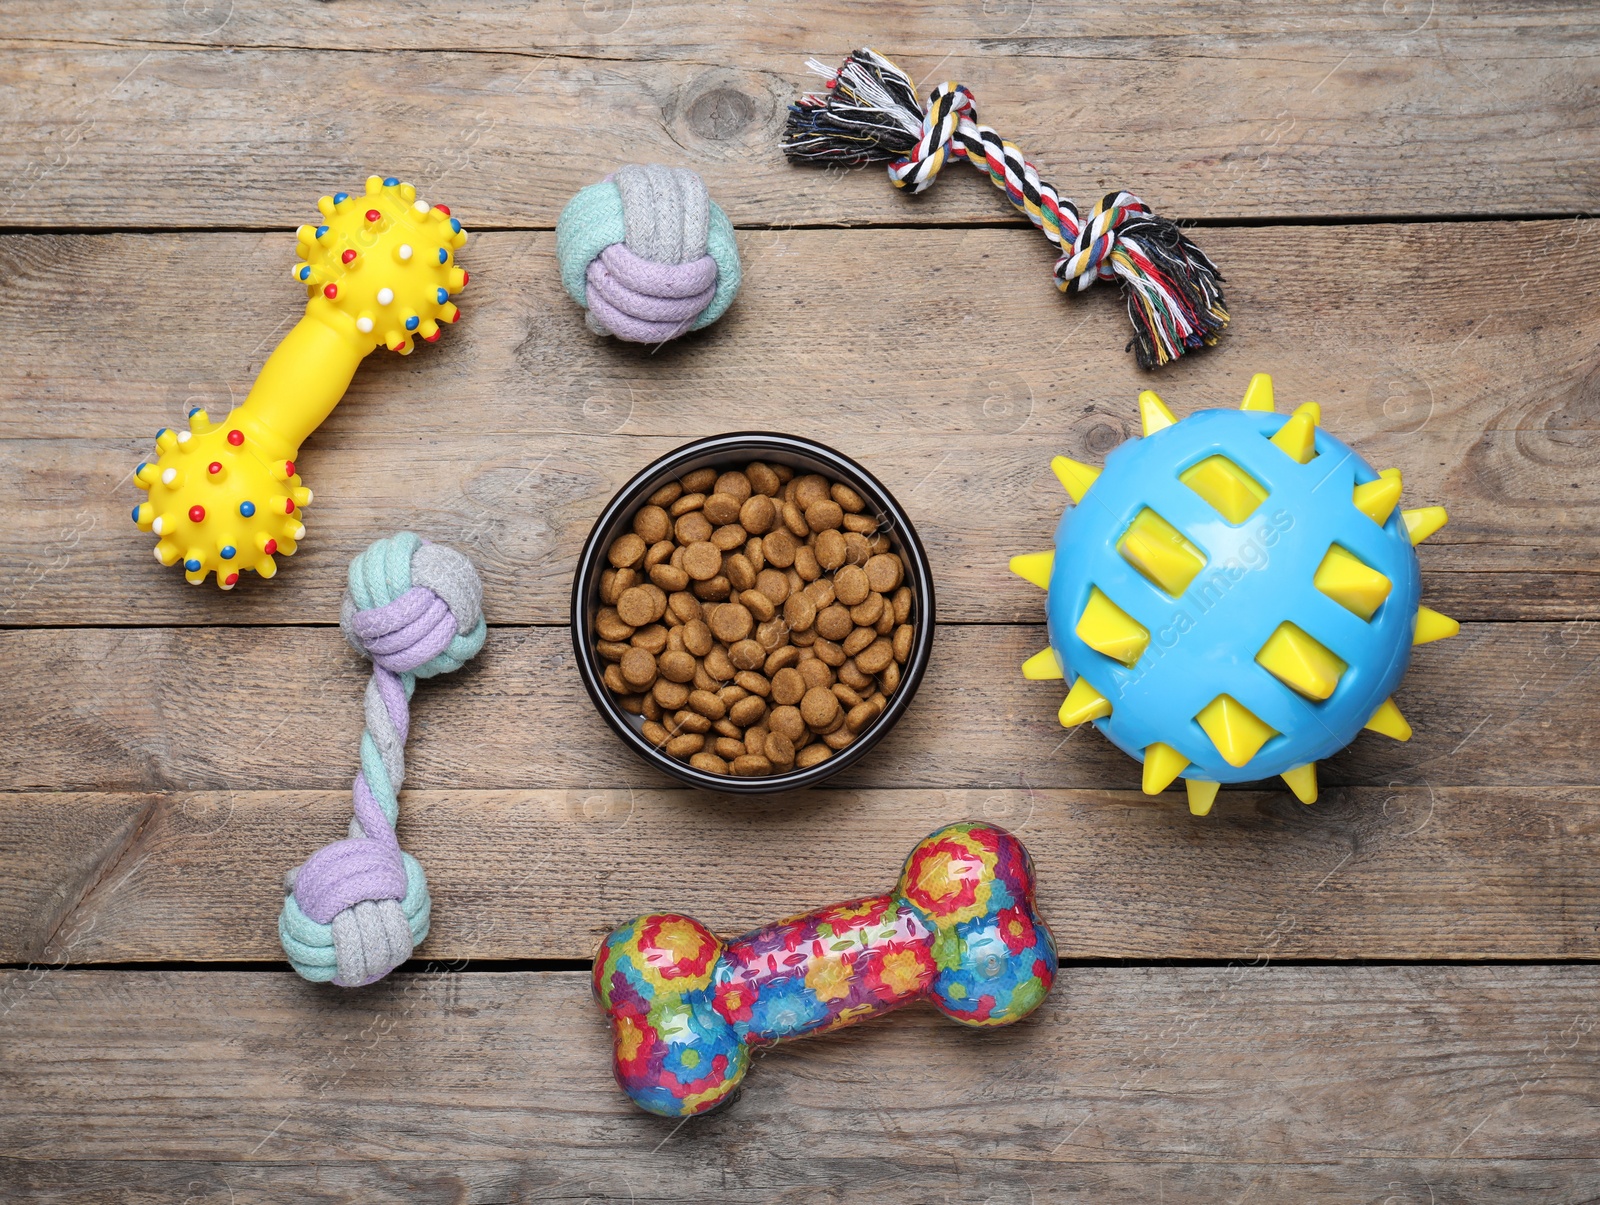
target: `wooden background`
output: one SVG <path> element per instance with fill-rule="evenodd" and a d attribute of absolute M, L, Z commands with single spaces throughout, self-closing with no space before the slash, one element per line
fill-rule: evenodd
<path fill-rule="evenodd" d="M 1600 11 L 1587 4 L 1370 0 L 1243 5 L 1042 0 L 681 4 L 675 0 L 120 0 L 56 7 L 0 1 L 0 451 L 0 961 L 0 1197 L 61 1202 L 429 1201 L 1572 1202 L 1600 1199 L 1600 813 L 1595 726 L 1600 486 L 1600 230 L 1586 218 L 1600 192 Z M 1135 392 L 1153 383 L 1177 412 L 1236 402 L 1253 371 L 1273 372 L 1281 402 L 1321 401 L 1327 425 L 1375 464 L 1405 470 L 1405 505 L 1446 504 L 1453 522 L 1421 550 L 1427 603 L 1466 621 L 1460 638 L 1421 649 L 1397 698 L 1418 733 L 1404 746 L 1368 734 L 1323 767 L 1324 798 L 1308 810 L 1279 788 L 1224 792 L 1209 818 L 1137 793 L 1137 768 L 1090 730 L 1061 738 L 1055 685 L 1022 682 L 1017 665 L 1042 644 L 1042 596 L 1004 571 L 1009 555 L 1046 546 L 1063 498 L 1046 465 L 1056 451 L 1095 463 L 1136 429 Z M 596 512 L 638 467 L 691 436 L 750 426 L 808 433 L 867 463 L 910 510 L 935 561 L 942 625 L 929 678 L 898 730 L 831 790 L 753 801 L 680 791 L 622 750 L 582 695 L 563 623 L 573 558 Z M 727 933 L 886 886 L 918 835 L 965 815 L 1011 826 L 1032 848 L 1065 965 L 1047 1005 L 1013 1030 L 969 1034 L 923 1010 L 761 1056 L 732 1108 L 684 1125 L 642 1115 L 615 1088 L 584 968 L 599 936 L 643 908 L 685 909 Z M 411 359 L 376 355 L 299 461 L 317 496 L 310 539 L 273 582 L 188 590 L 128 522 L 132 467 L 191 404 L 226 412 L 297 314 L 291 233 L 316 198 L 376 171 L 411 179 L 473 230 L 464 323 Z M 891 54 L 917 78 L 966 81 L 990 121 L 1081 203 L 1123 184 L 1185 223 L 1225 270 L 1234 325 L 1222 346 L 1149 379 L 1133 366 L 1116 297 L 1057 295 L 1046 245 L 968 168 L 910 199 L 880 175 L 791 169 L 775 142 L 810 55 L 832 62 L 862 43 Z M 470 668 L 418 690 L 401 833 L 434 885 L 434 930 L 412 967 L 358 993 L 308 986 L 283 969 L 275 932 L 282 870 L 343 830 L 364 676 L 334 627 L 346 561 L 371 539 L 406 526 L 465 548 L 483 568 L 491 637 Z M 656 352 L 594 340 L 558 287 L 551 228 L 574 190 L 628 160 L 698 169 L 739 229 L 748 283 L 721 323 Z"/>

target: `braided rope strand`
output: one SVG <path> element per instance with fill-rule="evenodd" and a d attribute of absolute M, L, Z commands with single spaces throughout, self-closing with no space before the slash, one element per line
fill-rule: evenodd
<path fill-rule="evenodd" d="M 407 959 L 428 933 L 432 904 L 420 863 L 400 848 L 395 829 L 399 814 L 398 792 L 405 778 L 404 748 L 409 732 L 409 705 L 417 680 L 457 670 L 481 649 L 486 635 L 480 578 L 469 560 L 461 553 L 406 532 L 373 544 L 351 563 L 340 625 L 351 646 L 374 664 L 364 697 L 364 726 L 359 745 L 360 768 L 352 785 L 353 813 L 347 838 L 324 847 L 286 875 L 286 896 L 279 923 L 280 939 L 293 968 L 306 979 L 349 987 L 375 982 Z"/>
<path fill-rule="evenodd" d="M 854 52 L 836 71 L 810 60 L 808 66 L 827 80 L 826 92 L 803 95 L 791 108 L 781 145 L 792 161 L 858 165 L 887 159 L 890 182 L 919 194 L 932 185 L 947 161 L 964 159 L 983 172 L 1059 251 L 1053 273 L 1062 292 L 1082 292 L 1100 280 L 1120 280 L 1134 336 L 1130 343 L 1142 368 L 1156 368 L 1200 347 L 1214 344 L 1229 321 L 1215 264 L 1171 222 L 1157 216 L 1139 197 L 1122 189 L 1103 196 L 1085 219 L 1071 201 L 1062 197 L 1017 146 L 979 122 L 974 96 L 963 84 L 941 83 L 921 105 L 910 78 L 886 57 L 866 48 Z"/>

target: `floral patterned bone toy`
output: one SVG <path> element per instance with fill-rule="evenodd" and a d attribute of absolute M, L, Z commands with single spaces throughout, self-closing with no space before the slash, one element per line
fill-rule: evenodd
<path fill-rule="evenodd" d="M 460 312 L 448 297 L 465 287 L 469 277 L 452 259 L 468 237 L 447 207 L 418 201 L 415 188 L 394 178 L 368 177 L 364 198 L 339 192 L 318 202 L 322 225 L 299 227 L 294 278 L 304 284 L 309 298 L 305 314 L 268 358 L 245 401 L 217 425 L 199 407 L 189 412 L 189 431 L 158 431 L 156 460 L 138 465 L 134 482 L 150 496 L 132 511 L 137 526 L 160 537 L 154 554 L 165 566 L 181 560 L 188 582 L 199 585 L 214 570 L 221 589 L 232 589 L 243 567 L 270 578 L 276 571 L 275 554 L 292 555 L 305 531 L 300 514 L 313 498 L 294 468 L 299 447 L 341 400 L 361 360 L 379 345 L 409 355 L 417 339 L 436 340 L 441 322 L 454 323 Z"/>
<path fill-rule="evenodd" d="M 923 998 L 957 1022 L 974 1026 L 1008 1025 L 1033 1011 L 1049 991 L 1057 964 L 1052 933 L 1034 909 L 1034 872 L 1021 841 L 998 826 L 966 821 L 934 832 L 912 850 L 895 890 L 770 925 L 724 944 L 692 918 L 669 914 L 644 915 L 607 936 L 594 963 L 594 990 L 613 1027 L 615 1076 L 626 1093 L 648 1112 L 683 1117 L 706 1111 L 730 1096 L 748 1069 L 751 1049 L 848 1025 Z"/>

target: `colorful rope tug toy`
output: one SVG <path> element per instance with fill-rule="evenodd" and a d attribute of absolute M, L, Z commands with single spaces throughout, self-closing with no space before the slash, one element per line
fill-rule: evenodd
<path fill-rule="evenodd" d="M 577 193 L 562 211 L 557 226 L 557 254 L 565 290 L 586 313 L 586 323 L 593 332 L 631 342 L 658 344 L 712 324 L 730 307 L 741 282 L 741 267 L 732 225 L 720 207 L 711 199 L 701 178 L 689 169 L 629 164 Z"/>
<path fill-rule="evenodd" d="M 294 467 L 301 445 L 341 400 L 361 360 L 379 345 L 409 355 L 418 340 L 437 340 L 440 323 L 454 323 L 460 312 L 448 297 L 465 287 L 469 276 L 452 257 L 468 238 L 447 207 L 418 201 L 413 185 L 369 176 L 364 198 L 338 193 L 318 201 L 322 225 L 299 227 L 294 278 L 304 284 L 309 299 L 304 316 L 269 356 L 245 401 L 217 424 L 200 407 L 189 411 L 189 431 L 158 431 L 156 460 L 137 465 L 133 480 L 150 497 L 132 510 L 136 525 L 160 537 L 154 553 L 164 566 L 182 561 L 187 582 L 198 585 L 214 570 L 221 589 L 233 589 L 243 568 L 273 577 L 276 555 L 293 555 L 306 530 L 300 517 L 313 498 Z"/>
<path fill-rule="evenodd" d="M 969 822 L 947 826 L 921 841 L 909 855 L 896 890 L 770 925 L 724 944 L 692 918 L 672 914 L 644 915 L 606 937 L 594 962 L 593 989 L 613 1028 L 615 1075 L 622 1089 L 643 1109 L 666 1116 L 687 1116 L 708 1111 L 731 1094 L 748 1070 L 752 1049 L 849 1025 L 924 998 L 953 1020 L 976 1028 L 1011 1024 L 1038 1007 L 1052 986 L 1057 960 L 1053 936 L 1034 908 L 1034 873 L 1029 855 L 1019 840 L 998 826 Z"/>
<path fill-rule="evenodd" d="M 1130 343 L 1142 369 L 1160 367 L 1193 350 L 1216 343 L 1228 321 L 1217 268 L 1171 221 L 1158 217 L 1140 198 L 1124 190 L 1106 194 L 1085 218 L 1045 180 L 1017 147 L 978 121 L 974 95 L 963 85 L 942 82 L 931 92 L 927 106 L 919 105 L 912 80 L 891 61 L 868 48 L 855 51 L 836 71 L 810 59 L 806 65 L 828 82 L 825 93 L 805 95 L 791 106 L 781 145 L 790 160 L 856 166 L 887 159 L 891 183 L 918 193 L 931 186 L 948 159 L 965 159 L 982 170 L 1061 253 L 1053 269 L 1059 290 L 1081 292 L 1100 280 L 1119 279 L 1135 336 Z"/>
<path fill-rule="evenodd" d="M 286 875 L 286 896 L 279 922 L 280 940 L 295 971 L 308 980 L 350 987 L 372 983 L 406 960 L 427 935 L 432 907 L 421 865 L 400 847 L 395 832 L 409 723 L 409 702 L 417 680 L 455 671 L 479 652 L 486 638 L 481 582 L 473 565 L 462 553 L 407 532 L 374 543 L 352 562 L 339 623 L 350 645 L 374 664 L 365 697 L 365 727 L 360 742 L 361 769 L 353 785 L 354 813 L 348 838 L 324 847 Z"/>
<path fill-rule="evenodd" d="M 1143 791 L 1155 795 L 1183 775 L 1192 814 L 1208 814 L 1220 785 L 1281 776 L 1303 803 L 1317 799 L 1316 761 L 1346 746 L 1364 728 L 1404 741 L 1412 731 L 1391 697 L 1405 673 L 1414 646 L 1457 634 L 1459 623 L 1420 604 L 1420 573 L 1414 547 L 1447 523 L 1442 506 L 1397 511 L 1402 485 L 1398 469 L 1375 471 L 1349 447 L 1319 428 L 1320 408 L 1307 402 L 1286 418 L 1275 413 L 1271 377 L 1257 373 L 1239 410 L 1202 410 L 1180 423 L 1152 391 L 1138 397 L 1144 437 L 1113 449 L 1101 471 L 1058 455 L 1051 466 L 1073 501 L 1057 527 L 1055 550 L 1013 557 L 1011 570 L 1048 592 L 1049 647 L 1026 661 L 1027 679 L 1073 679 L 1058 716 L 1065 727 L 1091 721 L 1122 750 L 1143 763 Z"/>

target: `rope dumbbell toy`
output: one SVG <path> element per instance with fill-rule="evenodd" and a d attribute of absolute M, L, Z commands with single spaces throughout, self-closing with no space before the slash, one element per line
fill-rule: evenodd
<path fill-rule="evenodd" d="M 911 79 L 891 61 L 869 49 L 859 49 L 835 71 L 811 59 L 806 65 L 828 81 L 825 93 L 805 95 L 791 107 L 781 144 L 790 160 L 856 166 L 888 159 L 891 183 L 918 193 L 931 186 L 948 159 L 964 159 L 987 173 L 992 182 L 1061 251 L 1054 270 L 1059 290 L 1081 292 L 1100 280 L 1120 279 L 1135 338 L 1130 343 L 1142 368 L 1160 367 L 1195 349 L 1215 343 L 1228 322 L 1217 268 L 1172 222 L 1159 217 L 1139 198 L 1125 189 L 1104 195 L 1085 220 L 1070 200 L 1062 198 L 1018 148 L 978 121 L 974 96 L 964 85 L 940 83 L 922 107 Z"/>
<path fill-rule="evenodd" d="M 352 562 L 339 622 L 349 643 L 374 665 L 365 698 L 365 728 L 360 741 L 361 769 L 353 783 L 354 811 L 349 837 L 322 848 L 285 877 L 287 894 L 279 922 L 280 938 L 293 968 L 308 980 L 352 987 L 374 982 L 405 961 L 429 931 L 430 899 L 421 866 L 400 848 L 395 832 L 409 721 L 409 701 L 418 679 L 455 671 L 479 651 L 485 640 L 481 582 L 471 562 L 457 550 L 404 533 L 372 544 Z"/>
<path fill-rule="evenodd" d="M 741 268 L 732 226 L 722 209 L 711 200 L 702 179 L 689 169 L 630 165 L 581 190 L 565 207 L 557 223 L 557 254 L 566 291 L 585 312 L 590 330 L 631 342 L 658 344 L 711 324 L 727 310 L 740 286 Z"/>
<path fill-rule="evenodd" d="M 452 260 L 468 237 L 447 207 L 418 200 L 415 188 L 394 178 L 368 177 L 364 198 L 338 193 L 320 200 L 321 225 L 299 227 L 294 278 L 305 286 L 308 298 L 305 314 L 267 359 L 244 402 L 217 424 L 200 407 L 189 411 L 189 431 L 158 431 L 156 461 L 138 464 L 133 478 L 149 499 L 133 508 L 133 522 L 160 537 L 154 553 L 164 566 L 182 561 L 187 582 L 198 585 L 214 570 L 221 589 L 232 589 L 244 568 L 271 578 L 276 572 L 275 555 L 292 556 L 305 532 L 301 516 L 313 498 L 295 469 L 300 446 L 339 403 L 361 361 L 379 345 L 409 355 L 419 340 L 437 340 L 440 323 L 455 323 L 460 311 L 448 298 L 468 284 L 468 274 Z"/>
<path fill-rule="evenodd" d="M 1053 936 L 1034 906 L 1035 872 L 1020 840 L 997 826 L 969 822 L 947 826 L 921 841 L 911 853 L 895 890 L 770 925 L 724 944 L 696 920 L 673 914 L 645 915 L 614 931 L 604 940 L 594 965 L 594 991 L 613 1028 L 615 1077 L 639 1107 L 668 1117 L 705 1112 L 727 1098 L 745 1076 L 753 1049 L 859 1022 L 923 998 L 961 1024 L 986 1028 L 1012 1023 L 1035 1009 L 1051 988 L 1057 962 Z"/>

